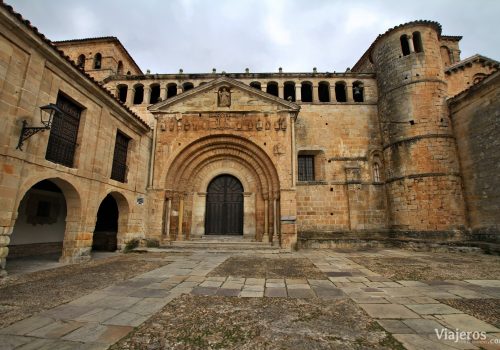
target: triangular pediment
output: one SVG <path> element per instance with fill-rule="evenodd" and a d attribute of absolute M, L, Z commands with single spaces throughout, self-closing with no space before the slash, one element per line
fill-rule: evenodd
<path fill-rule="evenodd" d="M 200 86 L 160 102 L 149 107 L 148 109 L 152 114 L 164 113 L 213 111 L 241 112 L 256 111 L 284 111 L 297 112 L 301 109 L 296 103 L 290 102 L 262 91 L 254 88 L 234 79 L 226 77 L 220 77 Z"/>

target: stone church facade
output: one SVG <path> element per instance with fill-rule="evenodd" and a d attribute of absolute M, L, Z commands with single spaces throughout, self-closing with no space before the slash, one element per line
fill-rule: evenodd
<path fill-rule="evenodd" d="M 434 244 L 478 245 L 494 251 L 499 236 L 500 182 L 498 174 L 500 132 L 498 62 L 478 54 L 461 61 L 458 37 L 442 35 L 439 23 L 421 20 L 397 26 L 378 37 L 353 67 L 343 72 L 288 73 L 280 69 L 275 73 L 191 73 L 163 74 L 143 73 L 117 38 L 109 37 L 51 42 L 8 6 L 0 6 L 0 104 L 2 112 L 0 168 L 0 261 L 3 270 L 9 257 L 60 251 L 64 261 L 78 261 L 89 257 L 93 249 L 121 249 L 134 238 L 170 245 L 180 241 L 200 241 L 221 235 L 285 248 L 330 247 L 357 244 L 369 245 Z M 19 143 L 24 119 L 28 126 L 37 126 L 45 105 L 53 106 L 52 126 Z"/>

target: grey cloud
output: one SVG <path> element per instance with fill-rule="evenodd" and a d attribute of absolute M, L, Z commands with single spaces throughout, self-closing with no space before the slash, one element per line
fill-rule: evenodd
<path fill-rule="evenodd" d="M 401 1 L 363 0 L 351 1 L 305 0 L 288 1 L 270 0 L 212 0 L 133 1 L 129 0 L 86 1 L 68 0 L 9 0 L 9 4 L 38 27 L 40 31 L 53 40 L 112 35 L 118 37 L 135 59 L 142 69 L 160 73 L 172 73 L 183 67 L 185 72 L 210 72 L 213 66 L 220 70 L 240 72 L 247 67 L 256 72 L 276 71 L 280 65 L 287 71 L 311 71 L 313 66 L 322 71 L 341 71 L 354 64 L 379 34 L 398 24 L 417 19 L 428 19 L 441 22 L 444 34 L 465 36 L 461 43 L 463 58 L 479 53 L 496 59 L 500 58 L 500 47 L 496 44 L 498 31 L 496 22 L 500 7 L 500 2 L 493 0 L 472 1 L 442 0 Z"/>

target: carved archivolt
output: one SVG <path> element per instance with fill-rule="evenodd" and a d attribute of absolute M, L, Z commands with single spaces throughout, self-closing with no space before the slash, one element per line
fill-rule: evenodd
<path fill-rule="evenodd" d="M 197 176 L 203 168 L 207 167 L 212 163 L 223 159 L 235 163 L 244 168 L 254 175 L 256 183 L 261 193 L 266 193 L 279 192 L 279 177 L 272 161 L 266 153 L 258 146 L 252 142 L 239 136 L 225 135 L 218 135 L 203 138 L 192 143 L 179 153 L 170 165 L 165 177 L 165 189 L 176 191 L 191 191 L 196 187 L 195 183 Z"/>

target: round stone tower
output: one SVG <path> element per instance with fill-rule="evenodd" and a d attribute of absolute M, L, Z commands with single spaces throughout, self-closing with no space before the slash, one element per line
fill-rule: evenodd
<path fill-rule="evenodd" d="M 401 231 L 423 238 L 451 238 L 450 234 L 459 232 L 465 225 L 464 203 L 461 186 L 457 153 L 446 103 L 446 82 L 444 76 L 444 68 L 440 53 L 440 43 L 441 27 L 439 23 L 427 21 L 415 21 L 391 29 L 376 39 L 371 48 L 370 56 L 376 70 L 379 93 L 378 105 L 380 126 L 382 134 L 384 154 L 386 165 L 386 186 L 389 203 L 390 216 L 390 228 L 394 231 Z"/>

